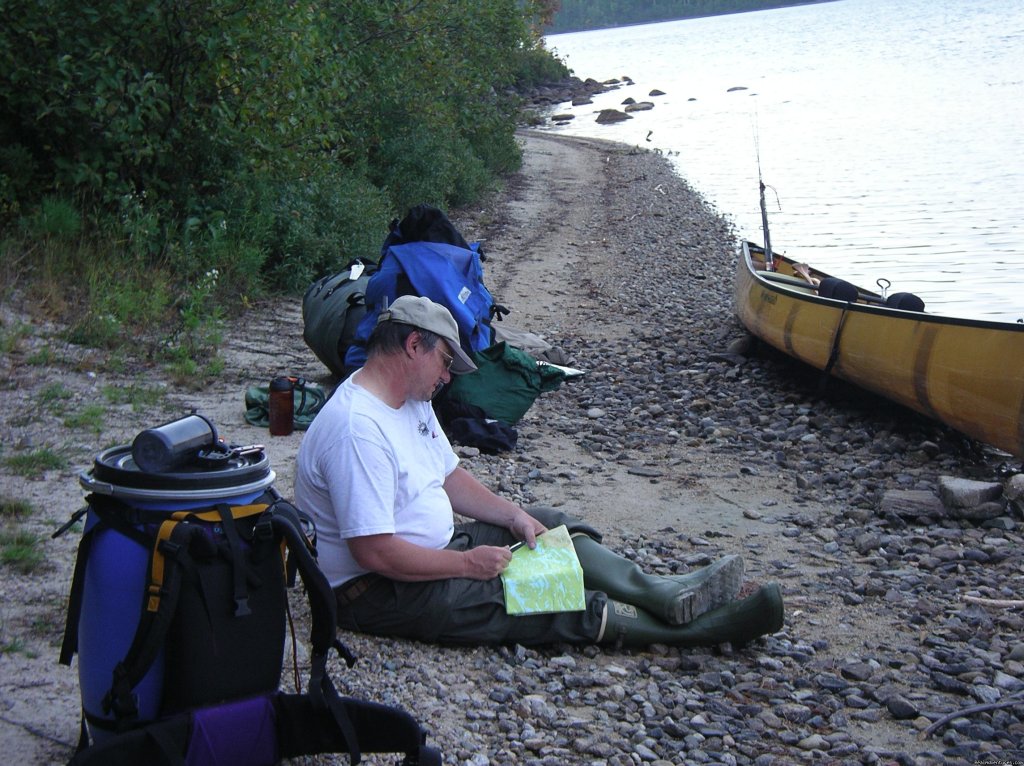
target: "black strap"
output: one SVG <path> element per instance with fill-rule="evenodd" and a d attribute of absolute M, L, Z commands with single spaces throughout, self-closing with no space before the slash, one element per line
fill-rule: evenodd
<path fill-rule="evenodd" d="M 235 608 L 235 617 L 248 616 L 252 613 L 248 603 L 248 595 L 243 547 L 240 536 L 237 531 L 230 506 L 222 503 L 216 506 L 222 521 L 222 527 L 229 546 L 232 565 Z"/>
<path fill-rule="evenodd" d="M 839 357 L 839 349 L 841 336 L 845 323 L 848 312 L 849 303 L 843 309 L 833 337 L 829 358 L 823 370 L 819 383 L 819 389 L 823 391 L 827 384 L 828 378 L 833 368 Z"/>
<path fill-rule="evenodd" d="M 279 498 L 270 507 L 274 529 L 283 536 L 289 550 L 289 561 L 295 563 L 309 597 L 312 621 L 310 641 L 313 655 L 327 655 L 336 642 L 337 621 L 335 597 L 329 583 L 314 559 L 314 549 L 302 531 L 301 514 L 294 506 Z M 346 651 L 346 660 L 352 656 Z"/>
<path fill-rule="evenodd" d="M 59 664 L 70 666 L 74 655 L 78 649 L 78 632 L 85 581 L 85 572 L 93 539 L 94 528 L 84 532 L 78 548 L 69 597 L 65 628 L 59 658 Z"/>
<path fill-rule="evenodd" d="M 75 752 L 78 753 L 87 748 L 90 744 L 88 730 L 86 724 L 86 714 L 84 708 L 81 710 L 80 721 L 80 727 L 79 738 Z"/>
<path fill-rule="evenodd" d="M 89 506 L 87 505 L 72 513 L 69 521 L 68 521 L 51 534 L 51 539 L 55 539 L 61 536 L 69 530 L 73 526 L 80 521 L 82 517 L 86 515 L 89 510 Z"/>
<path fill-rule="evenodd" d="M 113 529 L 136 542 L 148 550 L 152 546 L 153 535 L 141 527 L 146 525 L 159 524 L 168 517 L 167 511 L 153 511 L 136 508 L 114 498 L 93 493 L 86 497 L 90 509 L 98 518 L 102 525 Z"/>
<path fill-rule="evenodd" d="M 337 648 L 350 667 L 355 660 L 347 648 L 336 639 L 336 605 L 333 590 L 314 559 L 315 548 L 302 532 L 302 514 L 296 507 L 279 497 L 270 507 L 275 529 L 281 533 L 287 544 L 291 560 L 295 561 L 310 601 L 312 622 L 311 635 L 311 672 L 308 695 L 315 708 L 328 709 L 344 738 L 353 766 L 361 761 L 361 752 L 356 731 L 326 670 L 327 657 L 332 648 Z"/>
<path fill-rule="evenodd" d="M 120 732 L 110 726 L 110 722 L 89 717 L 89 725 L 105 732 L 105 736 L 90 746 L 79 750 L 69 762 L 68 766 L 149 766 L 184 766 L 191 733 L 191 714 L 185 713 L 147 724 L 138 728 Z"/>
<path fill-rule="evenodd" d="M 358 751 L 360 755 L 364 753 L 404 753 L 403 764 L 422 766 L 441 766 L 440 752 L 426 745 L 426 735 L 415 719 L 403 710 L 378 703 L 345 697 L 335 697 L 335 704 L 352 726 L 355 734 L 345 734 L 340 730 L 330 709 L 320 707 L 306 695 L 278 694 L 275 701 L 281 758 L 288 758 L 332 752 L 336 753 L 353 752 L 353 736 L 358 738 Z"/>
<path fill-rule="evenodd" d="M 163 645 L 180 597 L 184 569 L 191 564 L 189 557 L 189 537 L 200 531 L 184 523 L 175 523 L 168 539 L 157 542 L 164 560 L 163 584 L 157 593 L 151 592 L 155 586 L 151 583 L 146 588 L 145 602 L 152 603 L 155 598 L 157 606 L 155 610 L 144 608 L 132 642 L 124 659 L 114 667 L 111 688 L 102 701 L 103 713 L 113 713 L 117 720 L 119 729 L 129 728 L 138 715 L 138 705 L 133 690 L 146 675 Z"/>
<path fill-rule="evenodd" d="M 360 742 L 354 725 L 332 681 L 324 671 L 326 660 L 325 656 L 319 660 L 320 670 L 317 669 L 318 659 L 314 657 L 312 674 L 309 691 L 309 695 L 315 707 L 320 707 L 325 704 L 330 711 L 335 723 L 342 734 L 346 743 L 352 766 L 357 766 L 361 760 Z M 319 681 L 315 676 L 320 676 Z"/>

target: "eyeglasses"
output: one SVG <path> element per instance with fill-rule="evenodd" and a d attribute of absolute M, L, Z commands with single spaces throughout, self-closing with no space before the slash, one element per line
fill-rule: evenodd
<path fill-rule="evenodd" d="M 454 362 L 454 356 L 447 353 L 440 348 L 440 346 L 434 347 L 437 349 L 444 359 L 445 363 L 445 370 L 450 371 L 452 366 Z"/>

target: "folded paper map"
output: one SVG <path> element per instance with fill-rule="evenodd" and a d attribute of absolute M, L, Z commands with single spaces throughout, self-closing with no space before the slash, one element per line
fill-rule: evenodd
<path fill-rule="evenodd" d="M 508 566 L 502 575 L 507 613 L 511 615 L 537 614 L 570 611 L 581 611 L 585 609 L 583 573 L 566 527 L 562 525 L 546 532 L 537 538 L 537 547 L 531 550 L 525 545 L 515 551 Z"/>

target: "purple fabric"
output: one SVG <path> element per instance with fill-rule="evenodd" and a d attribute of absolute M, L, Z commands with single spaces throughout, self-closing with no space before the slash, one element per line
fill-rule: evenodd
<path fill-rule="evenodd" d="M 185 760 L 186 766 L 273 766 L 279 761 L 273 704 L 267 696 L 260 696 L 202 709 L 193 714 L 193 728 Z"/>

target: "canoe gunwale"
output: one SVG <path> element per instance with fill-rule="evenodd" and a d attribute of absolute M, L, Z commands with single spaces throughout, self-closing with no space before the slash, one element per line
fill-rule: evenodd
<path fill-rule="evenodd" d="M 773 276 L 786 278 L 786 275 L 774 275 L 770 272 L 766 275 L 754 268 L 749 252 L 750 243 L 744 242 L 742 248 L 741 266 L 745 260 L 746 269 L 750 277 L 756 281 L 759 287 L 795 299 L 832 307 L 845 308 L 850 311 L 878 314 L 896 319 L 941 324 L 957 325 L 1017 332 L 1024 332 L 1024 322 L 1008 322 L 902 310 L 882 305 L 876 305 L 869 303 L 849 302 L 821 296 L 803 289 L 793 289 L 801 287 L 796 280 L 792 283 L 776 281 Z M 795 262 L 782 254 L 773 251 L 773 259 L 791 263 Z M 881 300 L 880 296 L 857 286 L 861 295 Z M 821 271 L 815 273 L 830 276 Z M 748 327 L 755 334 L 754 330 Z"/>

